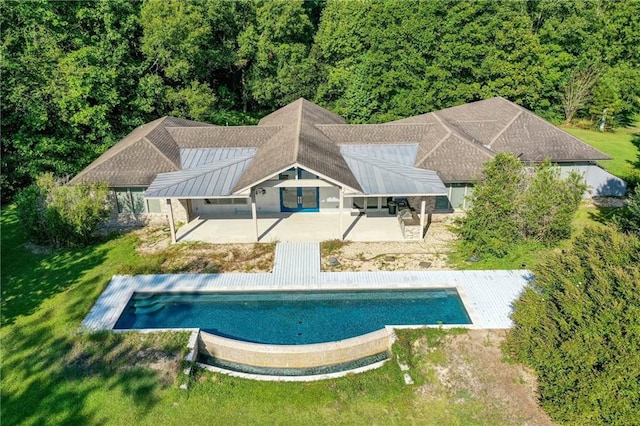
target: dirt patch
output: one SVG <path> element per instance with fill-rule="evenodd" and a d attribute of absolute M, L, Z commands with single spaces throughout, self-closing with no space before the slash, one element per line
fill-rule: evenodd
<path fill-rule="evenodd" d="M 216 244 L 189 242 L 170 244 L 170 236 L 166 228 L 144 228 L 136 232 L 139 242 L 136 249 L 144 261 L 139 265 L 140 270 L 124 271 L 131 274 L 142 273 L 210 273 L 233 272 L 270 272 L 273 268 L 275 253 L 275 244 L 254 243 L 246 244 Z"/>
<path fill-rule="evenodd" d="M 456 236 L 451 230 L 451 223 L 447 222 L 431 223 L 423 241 L 413 242 L 409 241 L 395 242 L 349 242 L 330 251 L 322 250 L 322 269 L 326 271 L 343 271 L 414 270 L 429 269 L 433 270 L 450 269 L 447 262 L 449 252 Z M 329 257 L 334 257 L 341 263 L 337 266 L 330 266 Z"/>
<path fill-rule="evenodd" d="M 413 350 L 420 354 L 425 361 L 421 368 L 422 372 L 429 380 L 417 389 L 418 394 L 425 399 L 434 398 L 444 392 L 457 404 L 469 399 L 481 401 L 486 410 L 498 410 L 503 413 L 508 424 L 529 425 L 554 425 L 549 416 L 537 405 L 537 382 L 534 374 L 521 365 L 504 363 L 500 346 L 506 335 L 505 330 L 471 330 L 463 334 L 447 334 L 437 348 L 430 347 L 425 339 L 416 341 Z"/>

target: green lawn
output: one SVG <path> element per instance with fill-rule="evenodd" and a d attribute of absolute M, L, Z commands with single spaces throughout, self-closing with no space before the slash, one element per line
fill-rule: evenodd
<path fill-rule="evenodd" d="M 3 425 L 112 424 L 305 424 L 509 424 L 504 416 L 519 413 L 479 397 L 449 393 L 445 388 L 434 396 L 424 396 L 419 386 L 429 381 L 434 372 L 424 371 L 425 360 L 416 355 L 406 355 L 416 338 L 445 332 L 440 330 L 413 332 L 411 339 L 398 350 L 401 357 L 419 357 L 409 371 L 417 385 L 407 386 L 396 362 L 389 362 L 381 369 L 340 379 L 306 383 L 256 382 L 200 371 L 193 376 L 189 391 L 179 389 L 179 382 L 140 362 L 140 355 L 150 348 L 168 354 L 183 352 L 188 336 L 183 333 L 101 333 L 86 335 L 77 333 L 79 325 L 112 275 L 131 267 L 137 260 L 134 237 L 125 235 L 84 249 L 66 249 L 35 255 L 25 249 L 25 241 L 14 210 L 8 207 L 1 214 L 2 237 L 2 327 L 0 331 L 1 397 L 1 417 Z"/>
<path fill-rule="evenodd" d="M 600 161 L 599 164 L 611 173 L 621 178 L 625 178 L 637 172 L 638 167 L 636 165 L 634 173 L 634 163 L 639 162 L 638 155 L 640 147 L 636 147 L 633 142 L 640 143 L 640 122 L 633 127 L 618 129 L 614 132 L 601 132 L 593 130 L 588 130 L 569 127 L 564 127 L 564 130 L 613 158 L 612 159 Z"/>

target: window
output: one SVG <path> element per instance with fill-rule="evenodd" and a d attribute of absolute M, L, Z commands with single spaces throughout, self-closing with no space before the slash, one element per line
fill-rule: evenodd
<path fill-rule="evenodd" d="M 453 210 L 452 206 L 451 205 L 447 196 L 436 196 L 435 205 L 435 211 L 438 212 L 449 212 Z"/>
<path fill-rule="evenodd" d="M 450 188 L 450 200 L 451 204 L 454 209 L 464 209 L 465 207 L 464 203 L 466 194 L 466 184 L 452 184 Z"/>
<path fill-rule="evenodd" d="M 123 214 L 161 213 L 161 207 L 160 200 L 144 200 L 144 189 L 142 188 L 136 187 L 134 188 L 115 188 L 114 190 L 118 213 Z"/>
<path fill-rule="evenodd" d="M 161 200 L 157 199 L 148 199 L 147 202 L 147 212 L 150 213 L 161 213 Z"/>
<path fill-rule="evenodd" d="M 142 188 L 116 188 L 114 191 L 116 195 L 118 213 L 123 214 L 136 214 L 145 213 L 145 206 Z"/>
<path fill-rule="evenodd" d="M 364 209 L 364 198 L 362 197 L 353 197 L 352 200 L 352 205 L 354 209 L 360 209 L 360 210 Z"/>
<path fill-rule="evenodd" d="M 215 199 L 205 199 L 205 204 L 210 205 L 243 205 L 247 204 L 247 199 L 245 198 L 219 198 Z"/>
<path fill-rule="evenodd" d="M 378 197 L 368 197 L 367 200 L 367 209 L 377 209 L 378 205 Z"/>

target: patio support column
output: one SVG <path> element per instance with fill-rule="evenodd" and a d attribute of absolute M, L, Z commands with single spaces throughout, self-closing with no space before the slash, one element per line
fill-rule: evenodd
<path fill-rule="evenodd" d="M 420 227 L 422 236 L 424 237 L 425 218 L 426 202 L 425 198 L 423 197 L 422 196 L 421 204 L 420 223 Z"/>
<path fill-rule="evenodd" d="M 344 199 L 344 190 L 343 188 L 339 188 L 339 240 L 343 240 L 343 220 Z"/>
<path fill-rule="evenodd" d="M 257 217 L 256 196 L 255 192 L 255 188 L 251 188 L 250 197 L 251 203 L 251 207 L 252 219 L 254 227 L 255 233 L 255 241 L 258 242 L 259 240 L 259 235 Z"/>
<path fill-rule="evenodd" d="M 174 219 L 172 206 L 171 199 L 166 199 L 166 203 L 168 208 L 168 219 L 170 228 L 171 236 L 171 240 L 172 244 L 176 244 L 176 233 Z"/>

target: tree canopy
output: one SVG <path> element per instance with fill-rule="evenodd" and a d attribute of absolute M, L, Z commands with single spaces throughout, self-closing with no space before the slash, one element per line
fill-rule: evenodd
<path fill-rule="evenodd" d="M 550 254 L 541 264 L 534 268 L 535 279 L 514 305 L 513 320 L 515 325 L 508 336 L 506 348 L 519 360 L 528 364 L 537 372 L 542 406 L 554 420 L 571 424 L 635 424 L 640 416 L 640 289 L 640 241 L 637 236 L 617 232 L 613 227 L 596 229 L 588 229 L 577 238 L 570 249 Z"/>
<path fill-rule="evenodd" d="M 470 198 L 471 208 L 457 221 L 462 251 L 472 256 L 485 255 L 505 257 L 515 245 L 525 242 L 553 244 L 569 236 L 571 232 L 571 222 L 577 210 L 586 187 L 580 174 L 573 172 L 561 179 L 559 170 L 548 161 L 534 167 L 527 168 L 515 156 L 502 152 L 485 164 L 482 175 L 483 180 L 475 186 Z"/>
<path fill-rule="evenodd" d="M 515 2 L 434 0 L 429 2 L 382 0 L 367 2 L 344 0 L 313 1 L 291 0 L 264 1 L 242 0 L 143 1 L 109 0 L 67 2 L 36 0 L 29 2 L 2 2 L 0 18 L 3 86 L 0 105 L 2 117 L 2 195 L 5 200 L 46 171 L 62 176 L 75 174 L 138 125 L 168 114 L 223 125 L 254 123 L 259 116 L 303 96 L 358 123 L 382 122 L 500 95 L 552 120 L 561 121 L 568 116 L 598 121 L 604 112 L 608 125 L 625 125 L 640 108 L 640 0 L 617 2 L 598 0 Z M 565 108 L 567 94 L 580 93 L 580 78 L 589 70 L 597 70 L 585 93 Z"/>

